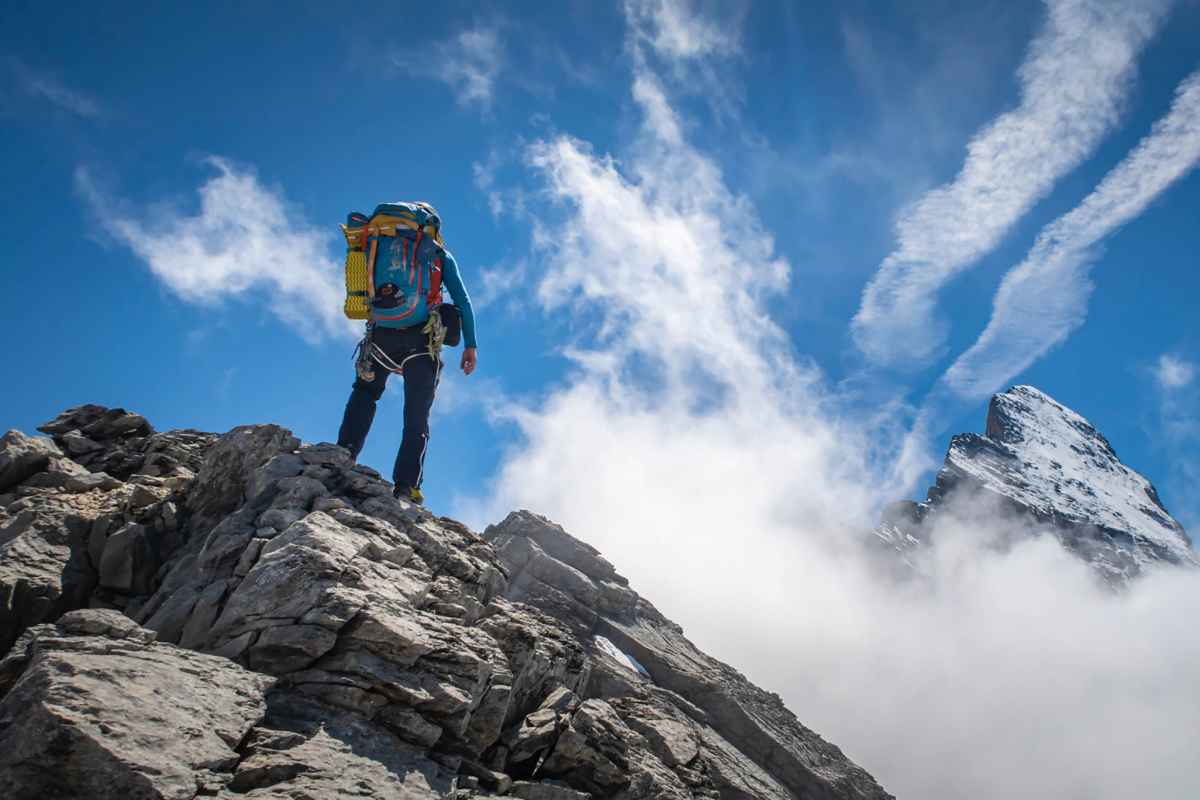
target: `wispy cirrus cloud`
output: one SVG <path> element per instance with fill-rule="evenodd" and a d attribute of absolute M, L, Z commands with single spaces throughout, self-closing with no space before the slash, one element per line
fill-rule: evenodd
<path fill-rule="evenodd" d="M 22 90 L 30 95 L 49 102 L 58 108 L 80 117 L 95 118 L 102 116 L 103 110 L 98 100 L 88 93 L 69 87 L 50 71 L 32 68 L 22 61 L 14 57 L 9 60 L 10 66 Z"/>
<path fill-rule="evenodd" d="M 719 120 L 736 121 L 741 117 L 740 108 L 745 99 L 745 86 L 731 78 L 731 71 L 719 67 L 722 63 L 742 55 L 742 27 L 749 6 L 743 0 L 724 2 L 713 0 L 626 0 L 623 8 L 627 25 L 627 49 L 644 74 L 649 67 L 649 60 L 655 60 L 659 70 L 656 81 L 670 84 L 674 91 L 702 97 Z"/>
<path fill-rule="evenodd" d="M 1181 505 L 1176 516 L 1192 534 L 1194 542 L 1196 530 L 1200 530 L 1200 501 L 1195 490 L 1200 483 L 1200 382 L 1196 381 L 1200 373 L 1200 367 L 1194 359 L 1176 352 L 1162 354 L 1147 371 L 1153 379 L 1158 407 L 1157 424 L 1148 432 L 1153 442 L 1167 456 L 1168 468 L 1165 488 Z"/>
<path fill-rule="evenodd" d="M 506 63 L 505 47 L 499 24 L 478 22 L 472 27 L 462 31 L 448 41 L 442 43 L 436 48 L 446 56 L 430 66 L 433 76 L 447 85 L 453 93 L 459 105 L 465 107 L 474 106 L 484 111 L 490 110 L 494 99 L 498 79 Z M 410 55 L 405 51 L 393 57 L 395 65 L 405 69 L 412 68 Z"/>
<path fill-rule="evenodd" d="M 758 354 L 786 350 L 784 333 L 760 312 L 760 299 L 787 286 L 789 265 L 773 253 L 773 238 L 760 227 L 748 201 L 725 188 L 718 167 L 682 142 L 679 122 L 653 75 L 645 73 L 636 76 L 632 94 L 646 116 L 640 154 L 623 172 L 611 159 L 596 158 L 585 143 L 566 137 L 536 143 L 529 151 L 530 165 L 545 177 L 552 195 L 578 212 L 579 225 L 558 231 L 548 242 L 559 252 L 560 267 L 542 275 L 537 296 L 548 309 L 596 303 L 605 310 L 600 335 L 606 345 L 627 356 L 635 352 L 648 364 L 664 368 L 663 379 L 671 386 L 686 387 L 699 371 L 724 383 L 733 380 L 745 387 L 772 384 L 772 360 Z M 722 229 L 723 214 L 733 214 L 741 221 L 737 242 L 709 232 Z M 743 280 L 745 262 L 757 264 L 755 281 Z M 591 231 L 623 230 L 622 236 L 596 236 Z M 630 325 L 630 320 L 656 319 L 654 326 Z M 676 299 L 666 307 L 661 299 L 669 296 Z"/>
<path fill-rule="evenodd" d="M 924 362 L 936 353 L 945 337 L 945 323 L 936 316 L 936 295 L 943 285 L 995 247 L 1031 206 L 1050 192 L 1057 180 L 1083 162 L 1117 123 L 1134 74 L 1138 54 L 1161 25 L 1171 0 L 1048 0 L 1049 16 L 1020 69 L 1021 101 L 1019 107 L 998 117 L 971 140 L 963 168 L 954 180 L 923 195 L 896 223 L 898 246 L 884 261 L 865 289 L 851 328 L 855 343 L 868 358 L 879 363 Z"/>
<path fill-rule="evenodd" d="M 694 0 L 626 0 L 625 12 L 631 34 L 635 39 L 648 44 L 661 56 L 676 59 L 695 59 L 713 55 L 727 55 L 738 51 L 740 42 L 740 25 L 735 22 L 731 27 L 729 19 L 718 19 L 710 10 L 704 12 Z"/>
<path fill-rule="evenodd" d="M 1191 384 L 1198 372 L 1195 364 L 1183 358 L 1173 354 L 1163 354 L 1157 361 L 1153 370 L 1154 376 L 1160 388 L 1167 391 L 1183 388 Z"/>
<path fill-rule="evenodd" d="M 1181 83 L 1169 112 L 1154 125 L 1153 129 L 1080 205 L 1045 228 L 1024 261 L 1005 275 L 994 299 L 992 318 L 974 345 L 961 355 L 944 375 L 944 383 L 961 397 L 976 399 L 985 397 L 1060 343 L 1084 321 L 1093 284 L 1088 276 L 1098 257 L 1092 250 L 1106 237 L 1142 213 L 1151 202 L 1200 163 L 1200 70 Z M 1185 384 L 1191 378 L 1186 364 L 1169 360 L 1160 363 L 1160 377 Z"/>
<path fill-rule="evenodd" d="M 344 294 L 339 265 L 329 254 L 334 241 L 332 234 L 306 224 L 288 204 L 283 194 L 263 185 L 252 171 L 238 168 L 224 158 L 210 157 L 205 162 L 217 172 L 197 189 L 201 201 L 196 214 L 158 207 L 137 214 L 121 210 L 121 204 L 98 188 L 87 168 L 76 169 L 75 188 L 99 219 L 105 230 L 142 260 L 167 289 L 187 302 L 210 306 L 231 299 L 247 299 L 272 312 L 305 339 L 313 342 L 325 336 L 345 337 L 362 335 L 360 326 L 342 317 Z"/>

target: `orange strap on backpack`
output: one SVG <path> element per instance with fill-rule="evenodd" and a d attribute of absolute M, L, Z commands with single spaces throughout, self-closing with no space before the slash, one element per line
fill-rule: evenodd
<path fill-rule="evenodd" d="M 363 229 L 363 235 L 370 240 L 369 252 L 366 259 L 367 275 L 368 305 L 373 305 L 375 289 L 375 267 L 377 256 L 379 236 L 386 235 L 380 228 L 373 229 L 368 226 Z M 430 281 L 426 298 L 427 308 L 432 308 L 441 303 L 442 271 L 443 262 L 440 255 L 434 258 L 430 271 Z M 402 245 L 411 268 L 419 270 L 418 251 L 424 235 L 424 229 L 417 228 L 410 258 L 408 254 L 407 240 Z M 420 295 L 421 276 L 418 272 L 417 294 Z M 400 319 L 408 314 L 397 317 L 377 317 L 377 319 Z M 437 242 L 440 237 L 435 235 L 434 238 Z M 393 231 L 392 236 L 397 235 Z"/>
<path fill-rule="evenodd" d="M 371 239 L 369 254 L 367 258 L 367 280 L 368 306 L 374 301 L 375 286 L 374 273 L 378 244 L 378 236 Z M 364 235 L 370 232 L 364 231 Z"/>

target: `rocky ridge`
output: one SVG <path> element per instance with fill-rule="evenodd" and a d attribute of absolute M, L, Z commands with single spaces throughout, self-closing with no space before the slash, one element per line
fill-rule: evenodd
<path fill-rule="evenodd" d="M 1161 564 L 1200 566 L 1200 562 L 1182 525 L 1168 513 L 1151 482 L 1122 463 L 1106 438 L 1083 417 L 1032 386 L 1018 386 L 991 398 L 984 435 L 965 433 L 953 437 L 943 465 L 923 502 L 901 501 L 886 508 L 875 534 L 877 540 L 912 563 L 911 556 L 930 542 L 933 528 L 957 496 L 970 495 L 974 506 L 990 505 L 996 513 L 1016 516 L 1057 537 L 1067 549 L 1092 565 L 1105 580 L 1118 584 Z"/>
<path fill-rule="evenodd" d="M 245 426 L 221 436 L 193 431 L 155 432 L 142 416 L 121 410 L 83 405 L 40 428 L 50 439 L 9 431 L 0 444 L 0 654 L 0 797 L 180 798 L 473 797 L 572 798 L 890 798 L 866 772 L 801 724 L 776 696 L 759 690 L 734 669 L 700 652 L 598 552 L 535 513 L 517 512 L 480 534 L 391 496 L 389 484 L 334 445 L 305 445 L 277 425 Z"/>

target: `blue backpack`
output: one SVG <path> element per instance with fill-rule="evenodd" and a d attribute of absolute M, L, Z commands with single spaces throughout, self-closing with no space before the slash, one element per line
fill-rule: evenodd
<path fill-rule="evenodd" d="M 440 230 L 441 221 L 436 211 L 430 204 L 422 202 L 400 202 L 379 204 L 370 216 L 357 212 L 351 212 L 342 228 L 348 247 L 345 266 L 346 296 L 344 311 L 348 318 L 385 322 L 399 322 L 414 312 L 419 297 L 423 295 L 431 314 L 442 304 L 442 266 L 445 249 Z"/>

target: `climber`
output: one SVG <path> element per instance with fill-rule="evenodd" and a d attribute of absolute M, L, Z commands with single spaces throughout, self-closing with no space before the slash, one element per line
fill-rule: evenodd
<path fill-rule="evenodd" d="M 429 435 L 429 416 L 442 369 L 441 346 L 457 344 L 459 324 L 465 347 L 459 364 L 465 376 L 473 373 L 477 364 L 475 324 L 470 297 L 462 281 L 456 261 L 442 243 L 438 213 L 428 203 L 396 203 L 379 205 L 371 217 L 352 213 L 343 229 L 350 247 L 347 262 L 347 317 L 368 319 L 366 334 L 357 351 L 356 377 L 339 430 L 338 443 L 357 458 L 365 442 L 390 372 L 401 374 L 404 384 L 403 434 L 393 469 L 394 496 L 422 504 L 423 469 Z M 447 288 L 455 305 L 442 304 L 441 287 Z M 363 273 L 352 278 L 353 264 Z M 353 290 L 365 281 L 366 291 Z"/>

